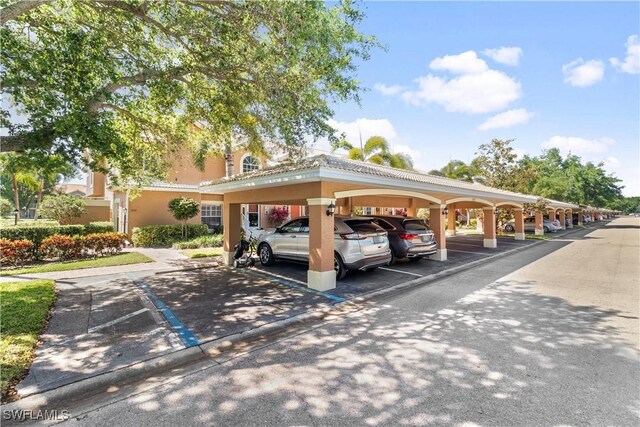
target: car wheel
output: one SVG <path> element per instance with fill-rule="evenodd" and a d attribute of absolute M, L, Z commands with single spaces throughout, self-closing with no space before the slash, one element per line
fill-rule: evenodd
<path fill-rule="evenodd" d="M 544 233 L 547 233 L 551 230 L 546 226 L 544 226 L 543 229 Z"/>
<path fill-rule="evenodd" d="M 347 274 L 347 270 L 341 258 L 338 254 L 334 254 L 334 269 L 336 273 L 336 280 L 340 280 L 344 278 Z"/>
<path fill-rule="evenodd" d="M 258 251 L 259 253 L 259 258 L 262 265 L 266 266 L 270 266 L 274 264 L 275 262 L 275 258 L 271 249 L 269 245 L 265 243 L 260 246 Z"/>
<path fill-rule="evenodd" d="M 514 232 L 514 227 L 511 225 L 506 225 L 505 227 L 505 231 L 510 232 Z"/>
<path fill-rule="evenodd" d="M 410 261 L 414 263 L 416 263 L 423 259 L 422 255 L 417 257 L 409 258 Z"/>

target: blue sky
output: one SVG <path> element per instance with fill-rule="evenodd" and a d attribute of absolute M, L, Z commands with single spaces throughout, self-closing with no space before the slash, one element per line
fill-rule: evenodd
<path fill-rule="evenodd" d="M 513 146 L 522 154 L 539 155 L 542 149 L 557 146 L 591 161 L 605 161 L 605 168 L 623 180 L 625 195 L 640 195 L 639 175 L 640 115 L 640 48 L 638 44 L 640 9 L 639 2 L 366 2 L 363 6 L 367 16 L 359 29 L 375 36 L 389 49 L 374 51 L 372 59 L 361 64 L 358 75 L 368 92 L 362 96 L 362 105 L 348 104 L 336 105 L 332 125 L 357 144 L 359 131 L 364 138 L 377 134 L 387 137 L 396 150 L 411 153 L 417 168 L 424 170 L 439 168 L 452 159 L 471 161 L 478 146 L 494 138 L 515 139 Z"/>

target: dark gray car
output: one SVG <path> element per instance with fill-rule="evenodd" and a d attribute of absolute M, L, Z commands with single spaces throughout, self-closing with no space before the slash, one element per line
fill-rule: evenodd
<path fill-rule="evenodd" d="M 392 253 L 392 265 L 398 259 L 407 258 L 412 261 L 418 261 L 426 256 L 435 254 L 437 251 L 437 244 L 433 233 L 424 220 L 420 218 L 386 215 L 371 215 L 375 223 L 388 233 L 389 242 Z"/>

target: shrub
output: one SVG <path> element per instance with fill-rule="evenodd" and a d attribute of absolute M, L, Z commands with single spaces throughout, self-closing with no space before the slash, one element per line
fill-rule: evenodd
<path fill-rule="evenodd" d="M 203 248 L 218 247 L 222 246 L 223 240 L 223 236 L 220 234 L 214 234 L 202 236 L 182 242 L 178 242 L 174 244 L 174 247 L 178 249 L 194 249 Z"/>
<path fill-rule="evenodd" d="M 182 225 L 158 225 L 139 227 L 133 228 L 132 241 L 136 247 L 168 247 L 182 239 Z M 208 227 L 204 224 L 186 224 L 187 234 L 193 237 L 208 235 Z"/>
<path fill-rule="evenodd" d="M 0 231 L 0 237 L 10 240 L 30 240 L 34 245 L 35 249 L 39 248 L 43 241 L 47 238 L 54 235 L 65 235 L 70 236 L 77 235 L 81 235 L 85 233 L 85 227 L 82 225 L 61 225 L 56 226 L 29 226 L 3 227 Z"/>
<path fill-rule="evenodd" d="M 83 242 L 84 249 L 92 251 L 94 255 L 99 256 L 107 254 L 115 254 L 121 252 L 126 243 L 127 235 L 118 233 L 115 233 L 100 233 L 90 234 L 81 238 Z"/>
<path fill-rule="evenodd" d="M 471 218 L 470 221 L 470 226 L 475 227 L 477 226 L 477 219 L 475 218 Z"/>
<path fill-rule="evenodd" d="M 32 259 L 33 249 L 33 243 L 28 240 L 21 240 L 13 241 L 6 239 L 0 239 L 0 249 L 2 256 L 2 263 L 21 266 Z"/>
<path fill-rule="evenodd" d="M 42 255 L 46 258 L 52 259 L 69 260 L 78 258 L 82 255 L 83 249 L 83 242 L 81 238 L 63 235 L 54 235 L 45 239 L 40 246 L 39 249 Z"/>
<path fill-rule="evenodd" d="M 92 222 L 86 225 L 84 230 L 85 234 L 106 233 L 115 233 L 115 226 L 113 223 L 106 221 L 100 222 Z"/>
<path fill-rule="evenodd" d="M 40 216 L 49 219 L 54 219 L 65 225 L 70 222 L 75 218 L 79 218 L 82 214 L 86 213 L 85 202 L 82 198 L 65 194 L 54 195 L 46 196 L 42 201 L 38 210 Z"/>

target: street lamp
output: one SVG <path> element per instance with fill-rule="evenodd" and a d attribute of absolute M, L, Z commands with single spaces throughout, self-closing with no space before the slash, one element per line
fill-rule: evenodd
<path fill-rule="evenodd" d="M 14 215 L 14 225 L 16 225 L 17 227 L 18 219 L 19 210 L 17 208 L 13 211 Z"/>

